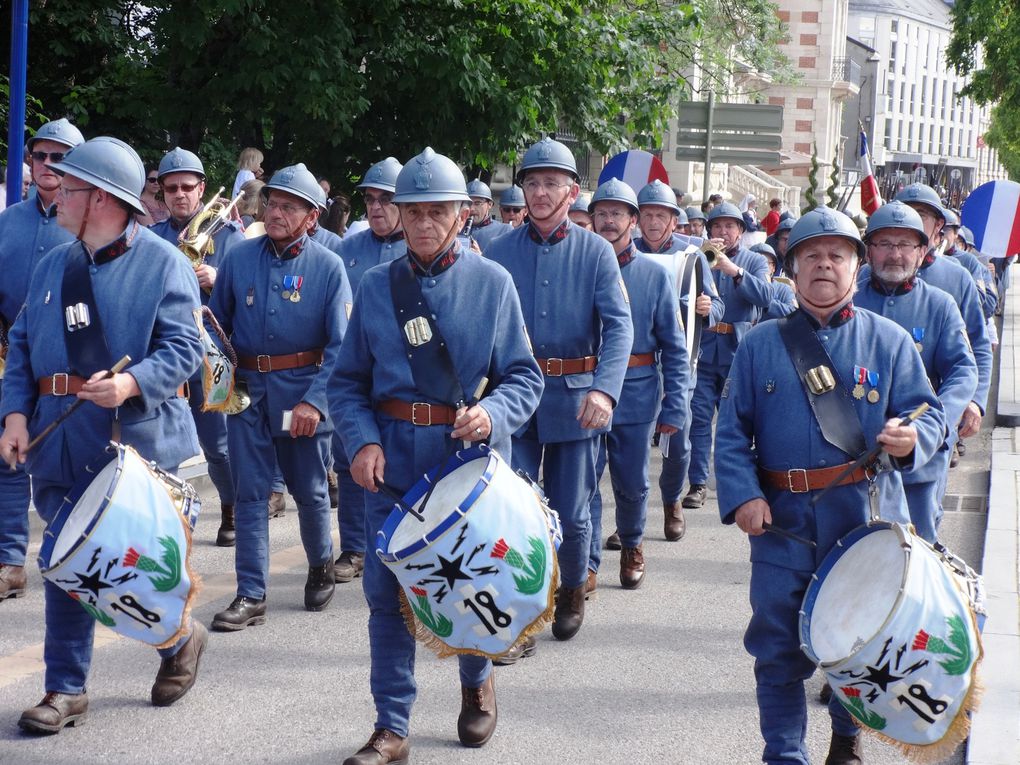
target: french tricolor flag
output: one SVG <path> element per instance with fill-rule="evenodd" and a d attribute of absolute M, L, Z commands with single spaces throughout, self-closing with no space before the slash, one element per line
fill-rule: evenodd
<path fill-rule="evenodd" d="M 1020 254 L 1020 183 L 1001 180 L 986 183 L 976 188 L 965 201 L 961 211 L 961 223 L 971 230 L 975 239 L 975 247 L 983 254 L 991 257 L 1002 258 Z"/>
<path fill-rule="evenodd" d="M 611 178 L 616 178 L 626 183 L 637 193 L 647 184 L 656 179 L 660 180 L 665 184 L 669 185 L 669 179 L 668 175 L 660 159 L 647 151 L 634 149 L 622 152 L 612 157 L 601 171 L 598 181 L 600 185 Z"/>
<path fill-rule="evenodd" d="M 872 168 L 866 133 L 861 129 L 860 136 L 860 145 L 859 166 L 861 178 L 860 182 L 862 207 L 865 213 L 869 216 L 879 209 L 883 203 Z"/>

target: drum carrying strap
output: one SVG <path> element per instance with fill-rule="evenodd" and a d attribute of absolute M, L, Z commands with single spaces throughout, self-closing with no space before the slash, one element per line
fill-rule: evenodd
<path fill-rule="evenodd" d="M 799 310 L 778 321 L 778 328 L 790 358 L 793 363 L 825 440 L 843 451 L 853 459 L 867 451 L 866 439 L 850 394 L 842 383 L 832 361 L 803 311 Z M 827 371 L 832 387 L 817 381 L 822 367 Z"/>
<path fill-rule="evenodd" d="M 92 286 L 88 257 L 82 244 L 81 248 L 71 248 L 66 261 L 61 286 L 61 297 L 64 314 L 64 338 L 69 365 L 73 372 L 87 379 L 98 371 L 110 369 L 113 361 L 103 329 Z"/>
<path fill-rule="evenodd" d="M 697 251 L 687 252 L 681 275 L 680 294 L 689 296 L 688 304 L 683 316 L 685 334 L 691 339 L 690 346 L 688 350 L 691 360 L 691 366 L 695 368 L 700 345 L 701 336 L 705 322 L 705 318 L 696 313 L 696 301 L 703 293 L 703 269 L 702 260 Z"/>
<path fill-rule="evenodd" d="M 433 402 L 455 406 L 465 401 L 465 396 L 447 346 L 434 319 L 410 265 L 409 255 L 392 261 L 389 268 L 389 278 L 396 319 L 416 387 L 423 396 Z"/>

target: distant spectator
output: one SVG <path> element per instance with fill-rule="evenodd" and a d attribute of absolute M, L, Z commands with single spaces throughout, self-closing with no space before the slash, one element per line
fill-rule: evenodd
<path fill-rule="evenodd" d="M 322 227 L 342 237 L 343 237 L 347 230 L 347 224 L 351 210 L 351 202 L 349 197 L 345 194 L 339 193 L 332 199 Z"/>
<path fill-rule="evenodd" d="M 757 205 L 756 199 L 752 194 L 747 194 L 742 200 L 739 205 L 739 209 L 742 215 L 745 226 L 745 233 L 753 233 L 759 231 L 758 221 L 756 209 Z"/>
<path fill-rule="evenodd" d="M 712 203 L 713 207 L 721 203 L 723 200 L 722 194 L 714 193 L 709 196 L 709 201 Z"/>
<path fill-rule="evenodd" d="M 247 147 L 241 151 L 238 161 L 238 171 L 233 186 L 231 198 L 235 197 L 247 181 L 254 179 L 261 179 L 263 172 L 261 165 L 264 159 L 262 152 L 256 148 L 252 147 Z"/>
<path fill-rule="evenodd" d="M 244 191 L 244 197 L 238 203 L 237 208 L 244 226 L 247 229 L 252 223 L 262 220 L 264 205 L 264 200 L 261 192 L 265 184 L 262 180 L 253 178 L 242 185 L 240 191 Z"/>
<path fill-rule="evenodd" d="M 329 195 L 331 191 L 331 184 L 325 176 L 321 176 L 317 178 L 317 181 L 325 193 L 327 198 L 327 206 L 330 206 L 332 204 L 332 200 Z"/>
<path fill-rule="evenodd" d="M 780 213 L 782 206 L 782 199 L 774 198 L 769 201 L 769 211 L 762 220 L 761 224 L 768 236 L 772 236 L 779 224 L 780 220 Z"/>
<path fill-rule="evenodd" d="M 712 210 L 715 205 L 711 200 L 707 200 L 702 202 L 701 207 L 701 211 L 706 215 Z"/>
<path fill-rule="evenodd" d="M 140 215 L 136 216 L 142 225 L 150 226 L 165 220 L 169 217 L 169 211 L 163 201 L 162 194 L 158 181 L 158 169 L 156 164 L 146 164 L 146 182 L 142 193 L 140 197 L 143 205 L 148 213 L 144 216 Z"/>
<path fill-rule="evenodd" d="M 676 201 L 677 205 L 682 209 L 686 208 L 685 207 L 686 192 L 673 186 L 672 190 L 674 194 Z"/>

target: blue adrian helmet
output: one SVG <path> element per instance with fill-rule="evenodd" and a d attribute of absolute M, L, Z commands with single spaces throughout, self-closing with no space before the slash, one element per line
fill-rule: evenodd
<path fill-rule="evenodd" d="M 975 246 L 975 240 L 972 232 L 968 227 L 962 226 L 958 229 L 958 237 L 966 246 L 971 247 Z"/>
<path fill-rule="evenodd" d="M 845 238 L 855 246 L 859 260 L 864 261 L 866 249 L 857 227 L 846 214 L 820 205 L 804 215 L 794 224 L 789 237 L 786 256 L 787 266 L 791 265 L 797 247 L 807 241 L 818 237 L 833 236 Z"/>
<path fill-rule="evenodd" d="M 683 212 L 676 202 L 676 195 L 672 188 L 657 178 L 643 187 L 637 194 L 637 199 L 639 207 L 647 205 L 655 205 L 668 208 L 679 215 Z M 687 216 L 684 215 L 683 225 L 687 223 Z"/>
<path fill-rule="evenodd" d="M 205 180 L 204 166 L 198 156 L 192 152 L 176 146 L 162 158 L 159 164 L 157 176 L 159 180 L 172 173 L 183 172 L 193 173 Z"/>
<path fill-rule="evenodd" d="M 773 237 L 784 231 L 791 231 L 797 222 L 798 218 L 794 217 L 791 215 L 780 221 L 773 235 Z"/>
<path fill-rule="evenodd" d="M 523 190 L 519 185 L 513 185 L 503 190 L 500 196 L 499 205 L 501 207 L 522 209 L 526 207 L 526 203 Z"/>
<path fill-rule="evenodd" d="M 70 148 L 74 148 L 85 141 L 81 132 L 65 118 L 43 124 L 27 142 L 27 150 L 32 152 L 35 142 L 42 140 L 54 141 Z"/>
<path fill-rule="evenodd" d="M 599 202 L 619 202 L 628 206 L 636 216 L 639 212 L 638 197 L 628 184 L 616 178 L 611 178 L 599 185 L 594 193 L 588 208 L 589 214 L 594 214 L 594 209 Z"/>
<path fill-rule="evenodd" d="M 139 198 L 145 184 L 146 173 L 142 161 L 133 148 L 119 139 L 103 136 L 83 142 L 66 153 L 61 161 L 46 165 L 61 176 L 70 175 L 105 191 L 128 204 L 139 213 L 145 214 L 146 210 Z"/>
<path fill-rule="evenodd" d="M 321 214 L 325 214 L 329 208 L 328 197 L 325 191 L 320 184 L 316 184 L 319 188 L 319 192 L 317 196 L 317 204 Z"/>
<path fill-rule="evenodd" d="M 772 262 L 775 273 L 778 275 L 781 270 L 781 265 L 777 254 L 773 247 L 763 241 L 754 245 L 749 248 L 751 252 L 758 253 L 766 257 Z"/>
<path fill-rule="evenodd" d="M 569 173 L 576 182 L 579 178 L 576 166 L 576 161 L 573 154 L 567 146 L 547 136 L 533 145 L 526 151 L 516 178 L 516 183 L 521 184 L 526 173 L 531 170 L 544 169 L 560 170 Z"/>
<path fill-rule="evenodd" d="M 405 203 L 444 201 L 457 201 L 470 202 L 463 173 L 451 159 L 436 153 L 430 147 L 426 147 L 420 154 L 408 161 L 398 175 L 396 181 L 396 188 L 393 202 L 398 204 Z"/>
<path fill-rule="evenodd" d="M 589 203 L 581 194 L 577 197 L 568 210 L 568 212 L 582 212 L 589 215 Z"/>
<path fill-rule="evenodd" d="M 293 195 L 309 203 L 314 208 L 319 208 L 319 198 L 324 192 L 315 177 L 302 162 L 298 164 L 282 168 L 273 174 L 270 181 L 264 186 L 261 192 L 264 197 L 268 197 L 271 190 L 279 190 Z"/>
<path fill-rule="evenodd" d="M 957 229 L 961 227 L 961 222 L 959 217 L 956 212 L 948 208 L 944 208 L 944 213 L 945 219 L 944 228 L 956 227 Z"/>
<path fill-rule="evenodd" d="M 709 230 L 713 221 L 726 218 L 734 219 L 740 223 L 742 230 L 747 228 L 742 214 L 736 206 L 728 202 L 722 202 L 714 207 L 708 214 L 707 219 L 707 226 Z"/>
<path fill-rule="evenodd" d="M 929 239 L 924 228 L 923 222 L 918 212 L 898 199 L 881 206 L 869 219 L 864 236 L 865 241 L 870 243 L 872 237 L 877 231 L 889 229 L 901 229 L 913 231 L 919 235 L 922 245 L 928 245 Z"/>
<path fill-rule="evenodd" d="M 356 186 L 360 189 L 372 188 L 391 193 L 395 191 L 396 179 L 403 166 L 393 157 L 389 157 L 371 166 L 360 183 Z"/>
<path fill-rule="evenodd" d="M 476 179 L 467 184 L 467 193 L 472 198 L 480 198 L 492 202 L 493 200 L 492 194 L 489 186 L 479 179 Z"/>
<path fill-rule="evenodd" d="M 688 206 L 686 209 L 686 215 L 689 222 L 696 220 L 706 221 L 706 217 L 703 211 L 698 206 Z"/>
<path fill-rule="evenodd" d="M 907 186 L 896 195 L 895 200 L 906 203 L 916 203 L 926 205 L 935 211 L 937 216 L 945 220 L 945 212 L 938 194 L 929 186 L 919 183 L 915 183 Z"/>

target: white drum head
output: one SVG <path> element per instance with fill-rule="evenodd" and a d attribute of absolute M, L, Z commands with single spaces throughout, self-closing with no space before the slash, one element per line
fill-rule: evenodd
<path fill-rule="evenodd" d="M 440 480 L 431 495 L 423 513 L 426 521 L 422 522 L 408 513 L 394 531 L 388 547 L 390 552 L 398 552 L 417 542 L 451 515 L 456 507 L 466 499 L 483 474 L 489 463 L 489 458 L 481 457 L 466 462 Z M 414 508 L 419 511 L 425 494 L 422 499 L 415 503 Z"/>
<path fill-rule="evenodd" d="M 89 525 L 107 506 L 107 495 L 112 491 L 120 461 L 116 457 L 102 469 L 88 486 L 68 516 L 54 545 L 51 560 L 52 565 L 58 563 L 75 547 L 87 530 Z"/>
<path fill-rule="evenodd" d="M 877 634 L 893 612 L 902 590 L 909 554 L 901 547 L 899 535 L 889 528 L 869 533 L 845 551 L 822 581 L 811 615 L 810 633 L 811 649 L 821 663 L 832 663 L 846 659 Z"/>

